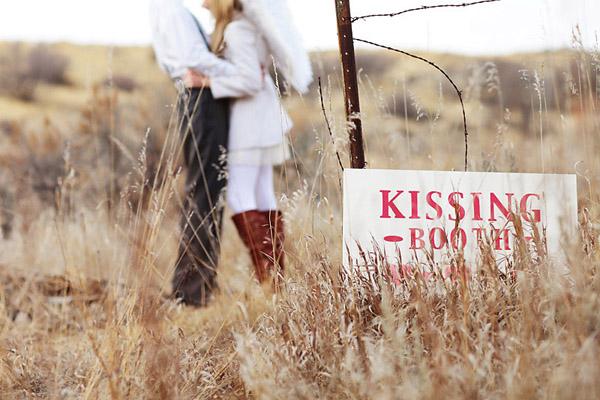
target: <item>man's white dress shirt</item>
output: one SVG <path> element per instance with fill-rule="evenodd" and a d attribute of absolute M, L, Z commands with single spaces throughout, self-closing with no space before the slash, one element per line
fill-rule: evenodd
<path fill-rule="evenodd" d="M 206 43 L 207 37 L 203 37 L 198 23 L 192 14 L 184 5 L 181 0 L 150 0 L 150 15 L 154 49 L 158 63 L 173 79 L 182 78 L 185 74 L 187 69 L 193 69 L 210 77 L 226 76 L 236 74 L 236 68 L 230 63 L 220 58 L 211 52 Z"/>

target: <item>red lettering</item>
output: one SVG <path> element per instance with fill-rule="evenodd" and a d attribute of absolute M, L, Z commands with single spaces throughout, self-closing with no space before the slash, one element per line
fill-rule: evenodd
<path fill-rule="evenodd" d="M 390 197 L 391 190 L 379 190 L 382 195 L 382 214 L 380 218 L 387 219 L 391 218 L 390 213 L 390 208 L 394 214 L 394 218 L 405 218 L 398 208 L 393 202 L 404 192 L 402 191 L 397 191 L 395 196 L 390 200 L 389 195 Z"/>
<path fill-rule="evenodd" d="M 458 198 L 463 199 L 464 197 L 463 193 L 459 192 L 454 192 L 449 195 L 448 200 L 449 203 L 453 208 L 455 212 L 449 215 L 449 219 L 452 221 L 462 221 L 465 217 L 465 209 L 460 204 Z"/>
<path fill-rule="evenodd" d="M 430 230 L 429 239 L 431 245 L 433 249 L 438 250 L 443 248 L 447 243 L 447 238 L 446 234 L 442 228 L 437 227 Z M 437 235 L 440 239 L 439 241 L 436 241 L 436 235 L 439 231 L 439 235 Z"/>
<path fill-rule="evenodd" d="M 512 216 L 510 212 L 512 203 L 513 193 L 506 193 L 507 199 L 507 206 L 504 205 L 494 193 L 490 193 L 490 217 L 489 221 L 493 222 L 497 221 L 496 216 L 496 210 L 499 210 L 507 220 L 512 221 Z"/>
<path fill-rule="evenodd" d="M 482 228 L 474 228 L 473 227 L 472 232 L 476 234 L 476 238 L 478 243 L 482 241 L 483 239 L 483 235 L 484 229 Z"/>
<path fill-rule="evenodd" d="M 467 240 L 466 236 L 466 232 L 461 228 L 456 228 L 451 232 L 450 239 L 451 243 L 454 249 L 458 250 L 459 249 L 464 249 L 466 246 Z"/>
<path fill-rule="evenodd" d="M 494 229 L 494 234 L 495 250 L 510 250 L 510 246 L 509 241 L 510 237 L 510 233 L 508 229 L 498 230 L 500 229 Z"/>
<path fill-rule="evenodd" d="M 417 220 L 424 217 L 428 220 L 439 220 L 444 217 L 443 200 L 444 193 L 438 191 L 431 191 L 425 196 L 426 204 L 426 211 L 423 216 L 420 201 L 422 192 L 415 190 L 406 192 L 402 190 L 380 190 L 382 208 L 380 218 L 385 219 L 406 219 Z M 512 222 L 514 213 L 519 212 L 522 219 L 532 223 L 541 223 L 542 210 L 538 203 L 542 198 L 541 194 L 529 193 L 519 199 L 515 199 L 515 193 L 507 193 L 501 194 L 489 193 L 489 217 L 487 221 L 494 222 L 505 219 Z M 453 208 L 453 212 L 447 214 L 449 221 L 461 221 L 467 218 L 468 207 L 465 202 L 466 193 L 456 191 L 449 194 L 447 198 L 447 204 Z M 472 201 L 472 221 L 483 221 L 482 200 L 484 196 L 482 192 L 471 192 L 470 197 Z M 410 194 L 410 212 L 402 209 L 399 203 L 404 193 Z M 474 230 L 474 232 L 481 236 L 481 231 Z M 485 203 L 483 207 L 488 207 Z M 485 196 L 487 201 L 487 192 Z"/>
<path fill-rule="evenodd" d="M 422 238 L 423 238 L 425 234 L 423 229 L 417 228 L 410 228 L 411 241 L 411 245 L 410 249 L 413 250 L 417 250 L 424 249 L 425 247 L 425 243 Z"/>
<path fill-rule="evenodd" d="M 436 211 L 436 215 L 435 217 L 431 217 L 428 212 L 427 217 L 428 220 L 441 219 L 441 218 L 443 214 L 441 206 L 433 200 L 433 196 L 434 194 L 438 196 L 441 200 L 441 192 L 435 191 L 428 193 L 426 199 L 429 206 Z"/>
<path fill-rule="evenodd" d="M 473 220 L 476 221 L 481 221 L 483 220 L 481 216 L 481 203 L 480 198 L 481 192 L 473 192 L 475 193 L 471 193 L 471 194 L 473 198 L 473 215 L 474 213 Z"/>
<path fill-rule="evenodd" d="M 420 192 L 418 191 L 410 191 L 411 197 L 411 207 L 412 213 L 410 219 L 419 219 L 419 211 L 418 196 Z"/>
<path fill-rule="evenodd" d="M 534 198 L 540 200 L 541 196 L 537 194 L 530 193 L 523 196 L 520 202 L 520 211 L 522 219 L 528 222 L 539 223 L 541 222 L 541 209 L 532 209 L 530 214 L 528 211 L 527 203 L 530 198 Z"/>

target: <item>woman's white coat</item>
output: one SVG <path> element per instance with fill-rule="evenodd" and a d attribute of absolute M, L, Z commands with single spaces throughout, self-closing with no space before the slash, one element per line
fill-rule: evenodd
<path fill-rule="evenodd" d="M 229 151 L 275 146 L 284 142 L 284 135 L 288 133 L 292 126 L 291 120 L 281 104 L 279 92 L 269 73 L 269 67 L 273 64 L 266 42 L 253 23 L 248 20 L 243 16 L 239 16 L 227 26 L 224 35 L 225 48 L 223 56 L 236 67 L 237 71 L 234 75 L 211 78 L 211 87 L 214 98 L 234 98 L 231 105 Z"/>

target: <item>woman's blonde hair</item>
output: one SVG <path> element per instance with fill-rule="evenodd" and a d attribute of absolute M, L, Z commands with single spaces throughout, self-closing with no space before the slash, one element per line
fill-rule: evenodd
<path fill-rule="evenodd" d="M 212 50 L 217 54 L 221 54 L 224 49 L 224 33 L 227 26 L 233 19 L 236 11 L 242 11 L 242 6 L 239 0 L 211 0 L 208 7 L 216 20 L 215 27 L 212 35 L 211 46 Z"/>

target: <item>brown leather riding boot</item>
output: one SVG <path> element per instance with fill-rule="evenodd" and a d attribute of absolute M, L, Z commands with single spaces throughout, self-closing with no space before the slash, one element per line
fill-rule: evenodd
<path fill-rule="evenodd" d="M 272 258 L 269 255 L 266 244 L 269 240 L 270 235 L 268 223 L 264 214 L 256 210 L 254 210 L 234 215 L 232 219 L 243 242 L 248 249 L 254 266 L 256 277 L 260 283 L 265 283 L 271 279 L 274 271 Z"/>
<path fill-rule="evenodd" d="M 285 227 L 282 212 L 275 210 L 263 212 L 269 227 L 268 243 L 265 245 L 269 247 L 269 254 L 275 265 L 278 275 L 283 276 L 285 268 L 285 256 L 284 252 L 285 232 Z"/>

